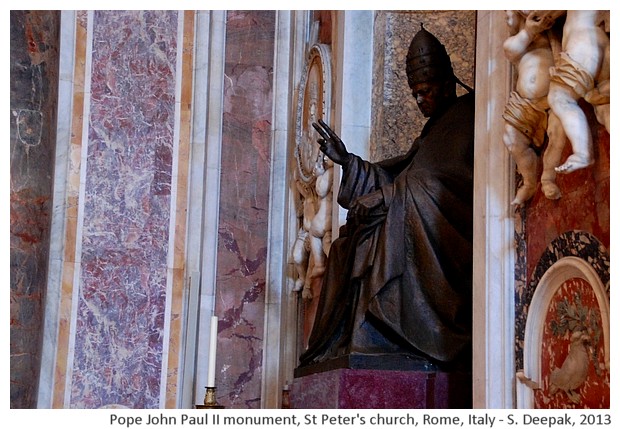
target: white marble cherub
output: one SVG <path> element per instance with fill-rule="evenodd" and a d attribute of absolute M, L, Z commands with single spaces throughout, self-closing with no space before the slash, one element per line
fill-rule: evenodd
<path fill-rule="evenodd" d="M 580 403 L 580 396 L 576 390 L 586 381 L 590 364 L 590 358 L 587 345 L 591 338 L 587 334 L 580 331 L 574 331 L 570 338 L 571 343 L 568 354 L 560 368 L 556 368 L 551 372 L 549 382 L 549 393 L 553 395 L 560 391 L 564 391 L 573 403 Z"/>
<path fill-rule="evenodd" d="M 532 146 L 540 148 L 545 144 L 545 132 L 549 138 L 548 148 L 543 157 L 543 170 L 541 180 L 543 191 L 547 198 L 557 199 L 562 195 L 555 182 L 556 173 L 554 169 L 558 164 L 565 137 L 559 119 L 552 114 L 548 116 L 547 96 L 550 84 L 549 70 L 554 64 L 554 57 L 547 31 L 564 11 L 506 11 L 506 20 L 510 33 L 503 45 L 505 55 L 516 68 L 517 76 L 515 90 L 511 94 L 503 115 L 506 122 L 503 138 L 503 142 L 511 153 L 523 178 L 523 185 L 518 189 L 512 204 L 519 205 L 530 199 L 536 190 L 537 178 L 538 155 Z"/>
<path fill-rule="evenodd" d="M 551 109 L 558 117 L 571 145 L 572 153 L 563 164 L 555 168 L 558 173 L 569 173 L 589 166 L 594 162 L 592 150 L 593 141 L 587 119 L 578 102 L 582 97 L 587 98 L 595 88 L 604 91 L 606 81 L 609 88 L 609 38 L 601 25 L 605 17 L 605 11 L 567 10 L 562 37 L 562 51 L 556 64 L 550 71 L 551 80 L 548 98 Z M 609 132 L 609 116 L 605 117 L 605 103 L 602 103 L 597 113 L 600 122 L 604 124 Z"/>
<path fill-rule="evenodd" d="M 603 63 L 595 83 L 596 86 L 584 96 L 584 99 L 593 106 L 598 122 L 604 126 L 609 134 L 610 132 L 610 45 L 609 40 L 603 39 L 604 49 Z M 607 11 L 600 11 L 599 16 L 601 23 L 601 28 L 605 27 L 605 32 L 609 34 L 610 22 L 610 13 L 608 9 Z"/>
<path fill-rule="evenodd" d="M 315 180 L 310 184 L 297 180 L 296 185 L 302 199 L 302 218 L 296 241 L 293 246 L 292 256 L 298 275 L 293 291 L 302 291 L 303 299 L 312 299 L 312 281 L 322 276 L 325 270 L 325 263 L 331 241 L 331 217 L 333 170 L 333 163 L 320 152 L 312 171 Z"/>

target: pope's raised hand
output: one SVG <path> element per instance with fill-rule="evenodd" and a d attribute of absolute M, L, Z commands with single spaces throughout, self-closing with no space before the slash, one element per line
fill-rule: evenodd
<path fill-rule="evenodd" d="M 317 140 L 320 146 L 321 151 L 336 164 L 345 165 L 347 164 L 352 156 L 346 149 L 346 147 L 338 135 L 323 121 L 319 119 L 318 123 L 312 123 L 312 125 L 322 138 Z"/>

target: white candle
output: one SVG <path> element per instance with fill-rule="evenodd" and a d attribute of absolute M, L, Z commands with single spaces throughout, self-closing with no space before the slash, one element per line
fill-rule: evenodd
<path fill-rule="evenodd" d="M 218 316 L 212 316 L 211 321 L 210 340 L 209 349 L 208 370 L 208 374 L 207 387 L 215 387 L 215 374 L 216 356 L 217 342 L 218 320 Z"/>

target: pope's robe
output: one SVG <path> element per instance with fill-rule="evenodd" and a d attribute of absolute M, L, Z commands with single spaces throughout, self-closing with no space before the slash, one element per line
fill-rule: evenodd
<path fill-rule="evenodd" d="M 455 99 L 450 105 L 431 117 L 406 155 L 377 163 L 370 163 L 355 156 L 344 166 L 337 202 L 351 213 L 337 240 L 332 243 L 322 284 L 318 307 L 307 350 L 301 355 L 301 366 L 348 354 L 410 353 L 438 363 L 450 362 L 466 352 L 471 343 L 472 271 L 472 217 L 474 126 L 474 94 L 468 94 Z M 358 198 L 373 193 L 381 198 L 381 202 L 368 210 L 357 210 Z"/>

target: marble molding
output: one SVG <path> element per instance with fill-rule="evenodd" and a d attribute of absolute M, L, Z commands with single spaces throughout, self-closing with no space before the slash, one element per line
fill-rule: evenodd
<path fill-rule="evenodd" d="M 50 276 L 48 282 L 49 295 L 46 308 L 46 327 L 44 349 L 48 362 L 40 380 L 45 384 L 39 391 L 39 402 L 41 407 L 62 408 L 66 403 L 67 377 L 70 377 L 69 363 L 71 359 L 70 348 L 72 336 L 71 327 L 74 289 L 78 267 L 76 260 L 79 233 L 78 218 L 82 177 L 81 172 L 83 163 L 83 120 L 88 98 L 86 83 L 88 31 L 88 13 L 84 11 L 71 12 L 64 11 L 61 19 L 64 24 L 61 29 L 62 46 L 61 53 L 59 97 L 65 106 L 71 106 L 71 109 L 59 109 L 54 192 L 55 201 L 52 224 L 52 232 L 54 239 L 50 252 Z"/>
<path fill-rule="evenodd" d="M 165 394 L 164 407 L 169 408 L 183 407 L 185 385 L 183 368 L 186 360 L 183 359 L 186 345 L 182 334 L 191 321 L 186 304 L 186 286 L 191 280 L 191 274 L 187 272 L 189 245 L 188 233 L 189 227 L 190 169 L 192 134 L 192 121 L 194 74 L 195 30 L 196 15 L 194 11 L 183 11 L 179 18 L 183 22 L 178 25 L 180 50 L 177 56 L 176 73 L 180 73 L 176 92 L 177 102 L 175 112 L 175 144 L 173 150 L 171 213 L 169 224 L 172 233 L 169 242 L 167 293 L 167 316 L 169 321 L 165 323 L 164 347 Z"/>

